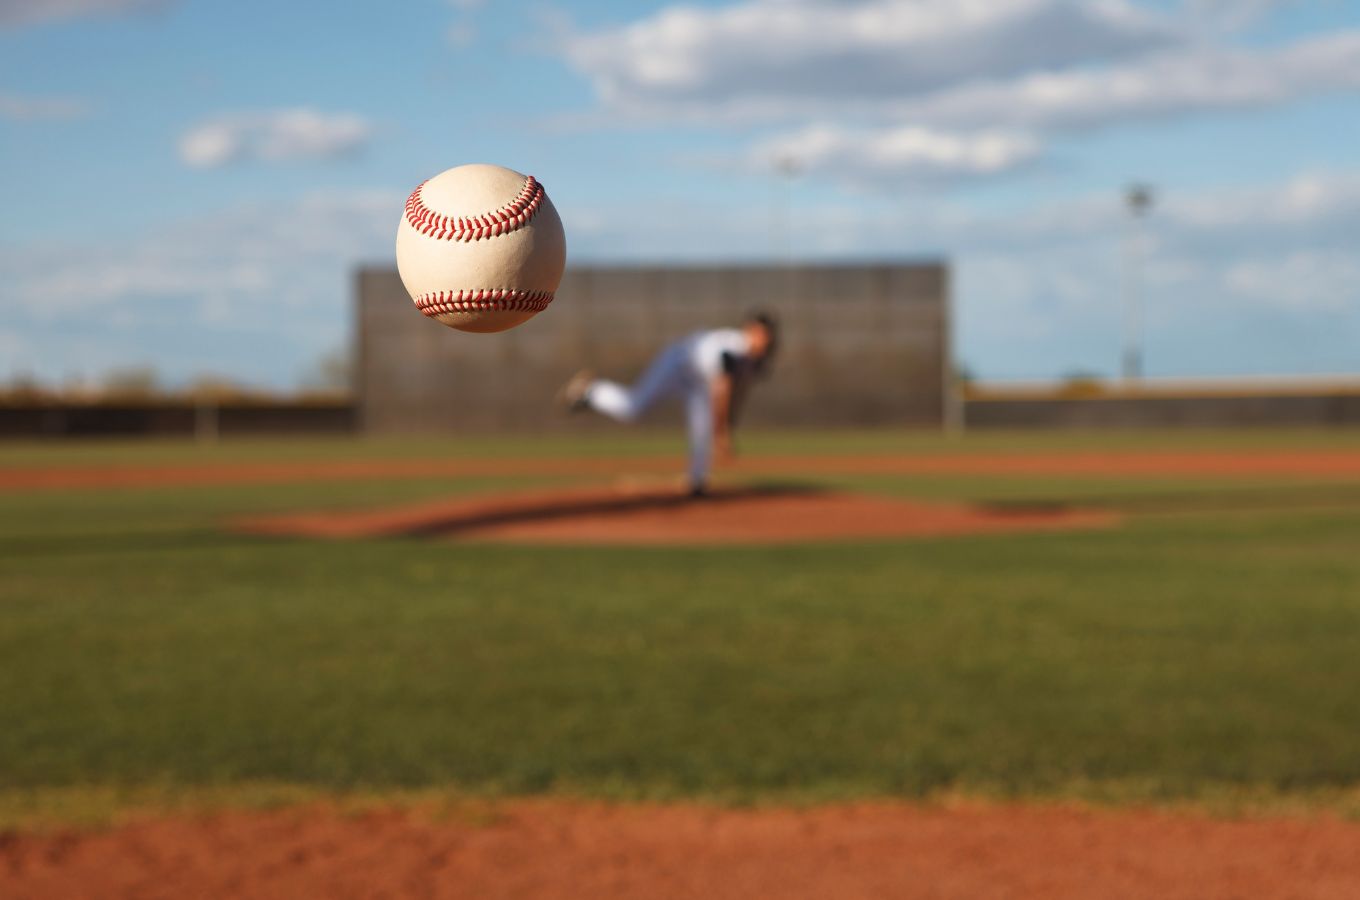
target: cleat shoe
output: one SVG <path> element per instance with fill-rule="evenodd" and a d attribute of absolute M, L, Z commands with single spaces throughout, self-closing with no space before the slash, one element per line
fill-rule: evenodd
<path fill-rule="evenodd" d="M 586 396 L 594 377 L 592 373 L 584 369 L 579 371 L 557 392 L 556 399 L 557 404 L 569 412 L 578 412 L 589 408 Z"/>

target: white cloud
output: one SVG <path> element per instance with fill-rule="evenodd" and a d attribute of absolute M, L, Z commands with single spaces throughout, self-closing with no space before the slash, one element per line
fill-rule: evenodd
<path fill-rule="evenodd" d="M 486 0 L 447 0 L 449 6 L 454 10 L 455 20 L 448 27 L 445 33 L 447 42 L 452 46 L 459 49 L 468 47 L 475 43 L 480 33 L 475 20 L 477 14 L 485 5 Z"/>
<path fill-rule="evenodd" d="M 1314 38 L 1277 48 L 1248 50 L 1205 46 L 1152 56 L 1122 65 L 1098 69 L 1037 72 L 1014 80 L 969 84 L 896 106 L 891 113 L 919 121 L 962 127 L 984 124 L 1050 128 L 1080 128 L 1171 114 L 1273 105 L 1321 92 L 1360 89 L 1360 32 L 1350 31 Z"/>
<path fill-rule="evenodd" d="M 774 160 L 788 159 L 801 170 L 856 182 L 887 178 L 930 180 L 990 175 L 1009 171 L 1033 161 L 1039 153 L 1039 143 L 1029 135 L 997 131 L 957 134 L 916 127 L 877 130 L 849 129 L 824 123 L 761 142 L 750 151 L 748 162 L 754 168 L 767 171 Z"/>
<path fill-rule="evenodd" d="M 182 135 L 178 147 L 181 160 L 188 165 L 200 168 L 213 168 L 241 161 L 278 162 L 334 158 L 354 154 L 363 148 L 371 137 L 373 127 L 360 116 L 350 113 L 329 113 L 304 108 L 224 115 L 199 124 Z"/>
<path fill-rule="evenodd" d="M 1226 269 L 1223 275 L 1224 284 L 1234 294 L 1258 303 L 1300 313 L 1343 312 L 1354 308 L 1360 292 L 1360 261 L 1351 253 L 1339 254 L 1329 250 L 1303 249 L 1235 262 Z"/>
<path fill-rule="evenodd" d="M 1254 24 L 1279 8 L 1301 2 L 1301 0 L 1188 0 L 1187 5 L 1189 13 L 1196 21 L 1215 29 L 1237 30 Z"/>
<path fill-rule="evenodd" d="M 364 261 L 388 261 L 405 191 L 395 191 L 328 191 L 290 202 L 228 209 L 138 235 L 86 244 L 36 242 L 0 248 L 0 284 L 6 285 L 0 311 L 0 331 L 23 336 L 25 353 L 14 355 L 47 379 L 116 365 L 151 361 L 171 380 L 183 380 L 207 369 L 285 387 L 316 355 L 343 342 L 349 328 L 352 267 Z M 77 348 L 93 339 L 100 349 L 94 357 Z"/>
<path fill-rule="evenodd" d="M 10 93 L 0 92 L 0 119 L 7 119 L 13 121 L 59 121 L 80 118 L 89 113 L 86 104 L 82 101 L 66 97 L 23 96 Z"/>
<path fill-rule="evenodd" d="M 316 289 L 295 289 L 316 273 L 308 267 L 317 262 L 333 263 L 342 270 L 343 260 L 384 253 L 400 215 L 400 198 L 396 193 L 365 191 L 316 194 L 286 205 L 241 207 L 186 222 L 125 241 L 72 253 L 72 247 L 35 245 L 13 254 L 5 268 L 16 303 L 38 317 L 117 306 L 153 296 L 193 301 L 235 296 L 245 302 L 306 305 L 319 297 Z M 79 267 L 63 261 L 80 258 Z"/>
<path fill-rule="evenodd" d="M 1147 344 L 1152 371 L 1167 374 L 1299 373 L 1354 370 L 1360 335 L 1360 260 L 1356 256 L 1354 235 L 1360 233 L 1360 172 L 1306 173 L 1280 183 L 1170 192 L 1155 205 L 1145 225 L 1150 239 L 1146 265 Z M 1121 314 L 1122 242 L 1128 223 L 1117 193 L 1058 203 L 1023 215 L 948 222 L 928 229 L 956 258 L 963 356 L 989 377 L 1050 377 L 1075 368 L 1110 372 L 1116 366 Z"/>
<path fill-rule="evenodd" d="M 899 194 L 864 194 L 840 201 L 819 201 L 815 205 L 794 196 L 791 211 L 797 256 L 811 259 L 857 255 L 879 258 L 929 255 L 1009 257 L 1038 264 L 1057 247 L 1084 248 L 1092 242 L 1108 243 L 1116 260 L 1128 217 L 1119 191 L 1112 191 L 1042 204 L 1018 213 L 971 213 L 956 205 L 909 202 Z M 1148 220 L 1148 230 L 1164 258 L 1215 260 L 1253 258 L 1311 248 L 1355 254 L 1355 234 L 1360 233 L 1360 171 L 1303 173 L 1281 182 L 1194 190 L 1169 188 L 1159 193 Z M 680 246 L 690 258 L 751 259 L 770 254 L 771 208 L 759 203 L 744 205 L 739 215 L 714 216 L 709 208 L 679 199 L 657 204 L 668 212 L 647 229 L 638 229 L 627 209 L 573 209 L 565 212 L 579 259 L 671 257 Z"/>
<path fill-rule="evenodd" d="M 1229 229 L 1239 233 L 1246 231 L 1276 231 L 1308 236 L 1312 240 L 1319 239 L 1318 229 L 1360 235 L 1360 172 L 1326 173 L 1302 173 L 1280 184 L 1200 191 L 1184 196 L 1171 195 L 1164 205 L 1170 217 L 1186 230 L 1201 232 L 1219 232 Z"/>
<path fill-rule="evenodd" d="M 172 5 L 177 0 L 0 0 L 0 28 L 20 26 L 98 16 L 113 16 L 160 11 Z"/>
<path fill-rule="evenodd" d="M 592 81 L 601 99 L 612 108 L 663 115 L 679 111 L 736 112 L 758 108 L 794 112 L 810 101 L 862 100 L 869 95 L 885 101 L 975 78 L 1008 76 L 1041 67 L 1111 59 L 1175 44 L 1180 40 L 1171 24 L 1122 0 L 944 0 L 833 2 L 829 0 L 750 0 L 719 9 L 673 6 L 632 24 L 591 34 L 570 34 L 564 37 L 567 58 Z"/>
<path fill-rule="evenodd" d="M 478 34 L 478 28 L 471 21 L 458 21 L 448 26 L 445 33 L 447 43 L 456 48 L 465 48 L 470 46 L 476 41 Z"/>
<path fill-rule="evenodd" d="M 1355 235 L 1360 233 L 1360 170 L 1335 172 L 1305 172 L 1280 182 L 1197 189 L 1170 188 L 1158 192 L 1146 225 L 1154 244 L 1154 255 L 1201 266 L 1205 260 L 1265 258 L 1311 249 L 1355 256 Z M 1012 253 L 1037 259 L 1057 245 L 1080 246 L 1083 242 L 1102 241 L 1117 246 L 1129 221 L 1121 195 L 1113 190 L 1041 205 L 1013 215 L 984 215 L 964 213 L 945 207 L 891 224 L 879 221 L 872 231 L 928 236 L 932 247 L 970 254 Z M 842 227 L 852 227 L 849 216 Z"/>
<path fill-rule="evenodd" d="M 569 62 L 592 82 L 601 108 L 584 122 L 714 125 L 735 130 L 797 122 L 799 131 L 750 143 L 740 158 L 758 159 L 788 144 L 828 163 L 820 171 L 856 183 L 890 172 L 920 176 L 933 165 L 952 177 L 985 176 L 1037 159 L 1051 135 L 1178 115 L 1280 105 L 1323 93 L 1360 90 L 1360 31 L 1336 31 L 1278 46 L 1233 44 L 1233 31 L 1291 0 L 1188 0 L 1173 11 L 1159 14 L 1123 0 L 745 0 L 718 8 L 672 5 L 630 24 L 582 33 L 565 29 L 558 40 Z M 988 134 L 989 153 L 980 158 L 965 152 L 977 132 Z M 949 150 L 931 136 L 945 133 L 956 136 Z"/>
<path fill-rule="evenodd" d="M 1123 2 L 1059 0 L 862 0 L 846 4 L 819 0 L 748 0 L 738 5 L 709 10 L 676 5 L 624 27 L 562 37 L 568 60 L 591 80 L 601 101 L 610 112 L 659 122 L 681 117 L 726 124 L 831 117 L 898 126 L 905 123 L 968 128 L 1077 128 L 1184 112 L 1266 106 L 1322 92 L 1360 89 L 1360 31 L 1338 31 L 1274 47 L 1231 46 L 1220 36 L 1197 38 L 1193 19 L 1262 13 L 1288 0 L 1191 1 L 1189 14 L 1162 18 Z"/>
<path fill-rule="evenodd" d="M 1360 31 L 1329 35 L 1271 49 L 1231 49 L 1200 46 L 1102 68 L 1044 72 L 1004 81 L 975 83 L 910 100 L 882 102 L 875 111 L 885 120 L 917 123 L 915 127 L 887 125 L 853 127 L 823 124 L 788 139 L 790 156 L 798 157 L 800 144 L 814 159 L 827 145 L 836 144 L 838 152 L 823 171 L 856 180 L 878 177 L 890 170 L 890 155 L 878 151 L 898 145 L 907 135 L 982 130 L 995 165 L 968 165 L 966 154 L 955 154 L 963 163 L 944 174 L 988 175 L 1018 167 L 1042 155 L 1041 135 L 1057 131 L 1072 131 L 1167 116 L 1274 105 L 1330 91 L 1360 90 Z M 900 170 L 909 175 L 916 159 L 899 159 Z M 760 142 L 750 153 L 764 154 L 770 147 Z"/>

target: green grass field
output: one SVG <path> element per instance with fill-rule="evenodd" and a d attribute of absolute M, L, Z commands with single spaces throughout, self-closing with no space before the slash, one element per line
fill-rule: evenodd
<path fill-rule="evenodd" d="M 1360 809 L 1360 480 L 845 476 L 822 481 L 867 491 L 936 498 L 1089 503 L 1128 513 L 1117 530 L 762 548 L 538 548 L 396 539 L 335 543 L 243 537 L 218 527 L 229 514 L 320 507 L 361 507 L 524 484 L 514 479 L 451 479 L 0 493 L 0 820 L 33 814 L 76 815 L 91 805 L 198 794 L 222 799 L 321 793 L 571 794 L 615 798 L 693 797 L 740 802 L 803 802 L 876 796 L 924 797 L 943 792 L 1022 798 L 1174 803 L 1249 797 L 1254 802 Z M 634 440 L 411 442 L 320 441 L 0 446 L 0 467 L 551 453 L 613 456 L 676 452 L 673 437 L 644 435 Z M 1003 436 L 956 441 L 899 434 L 756 436 L 749 445 L 760 452 L 972 452 L 1007 449 L 1360 448 L 1360 435 L 1278 433 L 1249 435 Z"/>

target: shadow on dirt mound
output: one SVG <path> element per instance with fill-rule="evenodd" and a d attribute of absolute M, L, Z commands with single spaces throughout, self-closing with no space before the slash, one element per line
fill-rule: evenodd
<path fill-rule="evenodd" d="M 623 486 L 562 489 L 452 497 L 414 505 L 355 511 L 306 512 L 235 521 L 234 528 L 247 533 L 314 538 L 438 538 L 536 543 L 692 545 L 760 544 L 941 536 L 980 533 L 1097 527 L 1117 521 L 1110 513 L 1064 508 L 994 510 L 968 505 L 927 502 L 835 491 L 798 483 L 776 483 L 757 486 L 725 488 L 698 499 L 672 489 L 640 489 Z"/>
<path fill-rule="evenodd" d="M 399 533 L 411 536 L 450 536 L 504 525 L 606 517 L 629 518 L 643 514 L 701 510 L 715 512 L 727 507 L 788 498 L 806 498 L 828 494 L 825 488 L 790 483 L 717 489 L 696 498 L 685 492 L 655 490 L 632 493 L 606 494 L 602 493 L 546 495 L 527 497 L 520 503 L 511 497 L 500 499 L 491 507 L 460 510 L 446 517 L 413 524 Z"/>

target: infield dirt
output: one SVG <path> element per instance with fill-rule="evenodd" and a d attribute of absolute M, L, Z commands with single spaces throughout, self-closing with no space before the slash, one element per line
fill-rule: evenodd
<path fill-rule="evenodd" d="M 386 536 L 438 536 L 484 540 L 605 544 L 701 544 L 760 543 L 933 536 L 1112 525 L 1116 518 L 1109 513 L 1052 507 L 992 507 L 918 502 L 801 487 L 725 489 L 696 500 L 676 491 L 617 486 L 586 489 L 565 489 L 463 497 L 383 509 L 340 512 L 295 513 L 238 520 L 236 528 L 252 533 L 284 536 L 347 538 Z"/>
<path fill-rule="evenodd" d="M 1193 814 L 1009 806 L 918 807 L 880 804 L 805 809 L 725 810 L 694 805 L 626 806 L 536 800 L 503 802 L 452 816 L 433 816 L 406 809 L 346 814 L 325 806 L 139 821 L 103 831 L 0 836 L 0 895 L 18 900 L 61 897 L 142 898 L 294 898 L 299 897 L 574 898 L 706 898 L 831 898 L 988 898 L 1213 900 L 1223 898 L 1340 900 L 1360 896 L 1360 824 L 1332 818 L 1221 820 Z"/>

